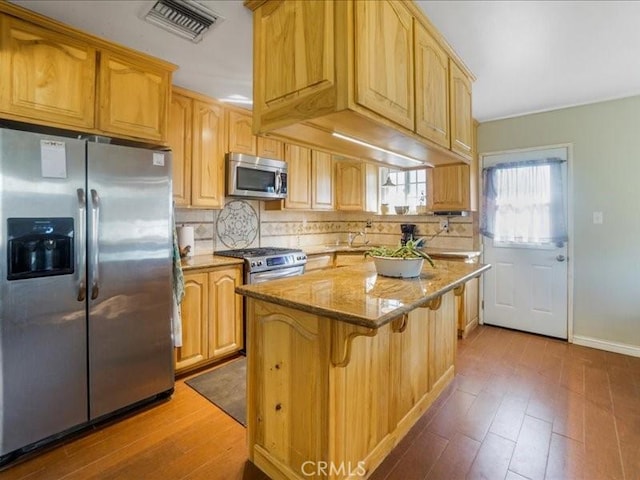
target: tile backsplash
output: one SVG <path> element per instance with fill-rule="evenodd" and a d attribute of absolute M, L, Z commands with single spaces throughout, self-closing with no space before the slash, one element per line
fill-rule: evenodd
<path fill-rule="evenodd" d="M 203 210 L 175 208 L 176 225 L 194 226 L 196 255 L 212 253 L 217 250 L 236 248 L 265 246 L 284 247 L 301 247 L 315 245 L 327 245 L 346 242 L 349 232 L 365 232 L 368 244 L 397 244 L 400 240 L 400 225 L 405 223 L 416 224 L 417 236 L 426 238 L 429 246 L 440 248 L 477 249 L 477 213 L 467 217 L 454 217 L 449 219 L 449 232 L 442 231 L 439 224 L 445 217 L 422 215 L 378 215 L 355 212 L 324 212 L 270 211 L 264 209 L 264 202 L 249 200 L 228 199 L 224 210 Z M 360 235 L 353 243 L 358 244 L 366 240 Z M 371 227 L 366 227 L 369 220 Z"/>

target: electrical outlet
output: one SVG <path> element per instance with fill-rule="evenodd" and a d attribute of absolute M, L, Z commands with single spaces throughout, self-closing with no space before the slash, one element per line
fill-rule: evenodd
<path fill-rule="evenodd" d="M 440 230 L 444 230 L 447 233 L 449 233 L 449 219 L 447 218 L 440 220 Z"/>
<path fill-rule="evenodd" d="M 371 219 L 367 219 L 366 221 L 365 228 L 372 228 L 372 221 Z"/>

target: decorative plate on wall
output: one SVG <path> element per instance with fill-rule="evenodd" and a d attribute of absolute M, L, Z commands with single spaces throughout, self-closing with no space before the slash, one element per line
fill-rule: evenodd
<path fill-rule="evenodd" d="M 217 236 L 224 245 L 229 248 L 245 248 L 253 243 L 258 233 L 259 225 L 258 215 L 253 207 L 245 201 L 241 200 L 234 200 L 227 203 L 218 216 L 216 226 Z"/>

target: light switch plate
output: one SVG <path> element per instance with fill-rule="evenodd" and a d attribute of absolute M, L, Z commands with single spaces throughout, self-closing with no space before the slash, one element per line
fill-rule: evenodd
<path fill-rule="evenodd" d="M 603 224 L 603 212 L 593 212 L 593 224 Z"/>

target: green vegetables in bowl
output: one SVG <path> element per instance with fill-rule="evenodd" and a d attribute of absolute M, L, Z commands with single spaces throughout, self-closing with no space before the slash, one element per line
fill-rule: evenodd
<path fill-rule="evenodd" d="M 435 266 L 430 256 L 416 247 L 422 243 L 422 239 L 408 240 L 405 245 L 397 247 L 385 247 L 387 246 L 374 247 L 365 252 L 365 256 L 390 258 L 409 259 L 424 258 L 433 268 Z"/>

